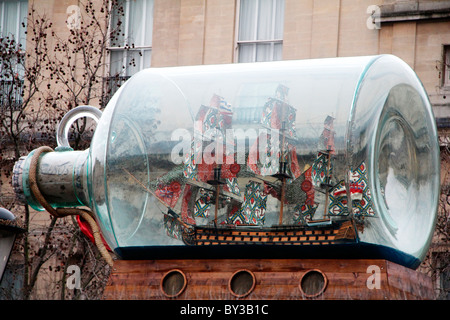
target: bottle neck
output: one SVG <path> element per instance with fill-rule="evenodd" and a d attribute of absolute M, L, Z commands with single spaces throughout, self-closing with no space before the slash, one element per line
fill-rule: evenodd
<path fill-rule="evenodd" d="M 55 207 L 63 207 L 86 206 L 89 204 L 89 198 L 87 192 L 87 180 L 89 165 L 89 150 L 81 151 L 65 151 L 59 151 L 44 153 L 39 157 L 36 170 L 36 181 L 40 191 L 49 204 Z M 26 157 L 19 160 L 15 165 L 13 177 L 13 184 L 16 194 L 34 209 L 38 210 L 42 210 L 42 208 L 35 199 L 29 187 L 29 172 L 32 152 Z"/>

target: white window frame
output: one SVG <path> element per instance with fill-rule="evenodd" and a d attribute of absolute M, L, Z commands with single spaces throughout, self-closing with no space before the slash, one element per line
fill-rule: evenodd
<path fill-rule="evenodd" d="M 267 39 L 259 40 L 256 39 L 252 40 L 239 40 L 240 12 L 241 2 L 242 0 L 237 1 L 235 29 L 235 37 L 236 41 L 235 50 L 234 62 L 239 62 L 239 50 L 241 45 L 253 44 L 253 48 L 252 61 L 255 62 L 257 58 L 257 44 L 262 44 L 267 43 L 271 45 L 270 50 L 270 61 L 274 61 L 274 50 L 275 44 L 283 44 L 283 39 L 275 39 L 275 20 L 272 16 L 271 39 Z M 253 33 L 257 39 L 257 32 L 259 17 L 258 13 L 259 9 L 260 0 L 256 0 L 256 16 L 255 23 L 253 26 Z M 273 1 L 272 6 L 272 14 L 275 15 L 276 9 L 276 1 Z"/>
<path fill-rule="evenodd" d="M 443 87 L 450 88 L 450 44 L 448 44 L 443 46 L 443 83 L 442 81 Z"/>
<path fill-rule="evenodd" d="M 148 51 L 152 52 L 152 45 L 134 46 L 130 46 L 133 44 L 126 43 L 128 40 L 129 31 L 128 28 L 128 24 L 130 12 L 130 0 L 125 0 L 124 17 L 123 25 L 125 26 L 124 35 L 125 43 L 121 46 L 108 46 L 107 48 L 109 52 L 108 59 L 107 77 L 113 77 L 117 75 L 110 75 L 111 66 L 110 63 L 111 53 L 114 51 L 124 51 L 122 65 L 124 67 L 118 76 L 121 77 L 127 78 L 130 77 L 126 75 L 127 62 L 128 58 L 128 51 L 140 51 L 141 53 L 139 57 L 140 58 L 139 65 L 142 66 L 144 65 L 144 51 Z M 146 16 L 146 12 L 148 1 L 143 1 L 144 6 L 142 12 L 143 17 L 143 21 L 142 25 L 143 31 L 141 35 L 141 43 L 145 42 L 144 41 L 147 30 L 145 28 L 147 18 Z M 151 56 L 150 58 L 150 67 L 151 65 Z M 150 18 L 153 20 L 153 17 Z"/>

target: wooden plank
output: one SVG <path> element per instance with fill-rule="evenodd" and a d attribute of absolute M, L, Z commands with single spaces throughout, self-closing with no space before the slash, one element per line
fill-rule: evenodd
<path fill-rule="evenodd" d="M 435 295 L 431 278 L 419 272 L 406 268 L 400 266 L 394 263 L 387 261 L 387 271 L 389 284 L 391 288 L 393 299 L 420 299 L 423 297 L 429 299 L 433 299 Z"/>

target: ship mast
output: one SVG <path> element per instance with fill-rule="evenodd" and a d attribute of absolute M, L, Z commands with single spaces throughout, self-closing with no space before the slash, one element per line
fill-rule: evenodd
<path fill-rule="evenodd" d="M 331 156 L 330 154 L 331 150 L 327 150 L 327 163 L 326 180 L 327 178 L 325 185 L 326 189 L 326 193 L 324 211 L 324 220 L 329 219 L 328 214 L 328 207 L 330 188 L 330 178 L 331 160 Z"/>
<path fill-rule="evenodd" d="M 326 150 L 327 164 L 324 187 L 326 188 L 326 194 L 324 212 L 324 220 L 329 219 L 328 214 L 328 207 L 330 188 L 332 187 L 331 182 L 331 154 L 334 154 L 335 150 L 334 149 L 334 130 L 333 123 L 334 117 L 328 116 L 324 122 L 324 129 L 322 135 L 323 135 L 325 150 Z"/>
<path fill-rule="evenodd" d="M 216 156 L 216 166 L 214 169 L 214 176 L 213 180 L 208 180 L 207 183 L 211 185 L 215 185 L 215 189 L 216 193 L 215 198 L 215 209 L 214 224 L 217 226 L 218 213 L 220 190 L 221 185 L 225 183 L 221 180 L 221 164 L 217 164 L 217 154 Z"/>
<path fill-rule="evenodd" d="M 226 183 L 221 179 L 221 172 L 222 166 L 220 162 L 219 164 L 219 147 L 223 147 L 223 141 L 221 146 L 219 145 L 219 141 L 218 136 L 216 136 L 215 161 L 216 166 L 214 168 L 214 175 L 212 180 L 208 180 L 207 183 L 211 185 L 215 186 L 215 208 L 214 221 L 214 225 L 217 226 L 219 201 L 221 185 Z M 220 127 L 216 125 L 216 132 L 220 131 Z M 223 158 L 223 153 L 222 156 Z"/>
<path fill-rule="evenodd" d="M 279 223 L 281 226 L 283 219 L 283 215 L 285 198 L 286 190 L 286 179 L 291 178 L 287 173 L 287 164 L 285 152 L 285 143 L 286 138 L 285 133 L 286 129 L 285 110 L 287 106 L 286 102 L 281 102 L 281 117 L 282 121 L 280 130 L 282 134 L 282 138 L 279 163 L 279 172 L 273 176 L 281 180 L 282 184 L 281 186 L 281 190 L 279 219 Z"/>

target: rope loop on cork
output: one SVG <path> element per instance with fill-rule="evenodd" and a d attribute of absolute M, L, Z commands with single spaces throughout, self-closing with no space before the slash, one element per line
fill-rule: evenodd
<path fill-rule="evenodd" d="M 101 237 L 99 228 L 90 209 L 72 208 L 53 208 L 47 201 L 39 189 L 37 182 L 37 170 L 39 158 L 42 153 L 53 152 L 54 150 L 47 146 L 42 146 L 35 150 L 30 161 L 29 176 L 29 183 L 32 194 L 43 208 L 53 216 L 58 218 L 73 215 L 79 215 L 87 221 L 92 230 L 96 246 L 104 259 L 112 267 L 113 265 L 113 261 L 104 244 Z"/>

